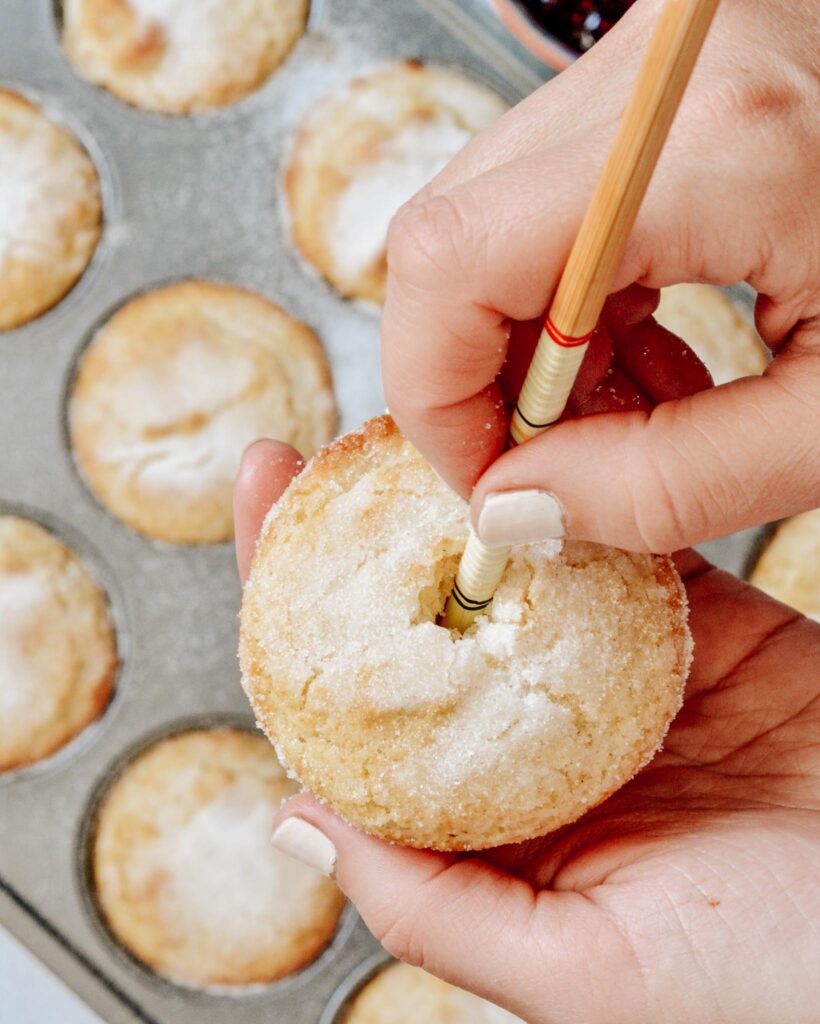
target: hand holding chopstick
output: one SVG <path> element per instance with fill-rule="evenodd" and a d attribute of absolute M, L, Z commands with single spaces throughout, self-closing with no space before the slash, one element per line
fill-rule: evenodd
<path fill-rule="evenodd" d="M 509 428 L 512 443 L 521 444 L 537 435 L 560 418 L 584 356 L 589 338 L 597 323 L 637 213 L 717 7 L 719 0 L 667 0 L 591 201 L 574 244 L 547 317 Z M 489 604 L 505 569 L 509 548 L 488 548 L 471 532 L 443 619 L 445 626 L 464 631 Z"/>

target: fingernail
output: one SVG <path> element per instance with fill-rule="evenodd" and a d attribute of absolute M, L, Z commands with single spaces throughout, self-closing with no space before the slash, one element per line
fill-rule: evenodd
<path fill-rule="evenodd" d="M 271 838 L 272 845 L 281 852 L 329 877 L 334 877 L 337 858 L 335 846 L 329 838 L 313 825 L 297 817 L 290 817 L 281 822 L 275 829 Z"/>
<path fill-rule="evenodd" d="M 477 532 L 480 539 L 489 546 L 501 546 L 563 538 L 566 534 L 563 507 L 554 494 L 540 489 L 524 489 L 489 493 L 483 501 L 477 523 Z"/>

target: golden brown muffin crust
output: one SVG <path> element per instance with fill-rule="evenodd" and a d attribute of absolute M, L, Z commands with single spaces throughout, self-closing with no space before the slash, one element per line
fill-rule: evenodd
<path fill-rule="evenodd" d="M 588 544 L 525 545 L 515 549 L 491 609 L 462 637 L 435 625 L 467 536 L 467 505 L 449 490 L 384 416 L 326 447 L 293 482 L 270 515 L 259 542 L 243 600 L 240 653 L 244 685 L 259 721 L 296 777 L 352 824 L 393 842 L 442 849 L 473 849 L 520 841 L 570 823 L 629 779 L 655 752 L 680 704 L 691 652 L 683 587 L 669 558 L 627 553 Z"/>
<path fill-rule="evenodd" d="M 820 621 L 820 508 L 796 516 L 782 523 L 777 529 L 760 558 L 751 576 L 751 582 L 774 598 L 792 607 L 811 618 Z"/>
<path fill-rule="evenodd" d="M 0 89 L 0 331 L 18 327 L 48 310 L 69 291 L 88 266 L 100 236 L 102 207 L 98 175 L 85 149 L 67 130 L 48 119 L 38 107 L 13 91 Z"/>
<path fill-rule="evenodd" d="M 14 515 L 0 515 L 0 764 L 2 772 L 36 762 L 55 752 L 101 716 L 111 698 L 118 659 L 114 632 L 106 596 L 78 556 L 40 525 Z"/>
<path fill-rule="evenodd" d="M 63 45 L 68 58 L 79 74 L 139 108 L 171 114 L 185 114 L 231 104 L 261 86 L 284 60 L 305 29 L 309 0 L 174 0 L 164 4 L 159 0 L 63 0 Z"/>
<path fill-rule="evenodd" d="M 273 849 L 269 843 L 272 824 L 279 802 L 296 792 L 264 738 L 237 729 L 213 728 L 190 731 L 161 740 L 137 757 L 110 786 L 99 808 L 92 849 L 92 868 L 97 901 L 112 932 L 140 961 L 180 984 L 197 987 L 246 985 L 270 982 L 301 969 L 317 957 L 334 935 L 344 900 L 334 883 Z"/>
<path fill-rule="evenodd" d="M 444 982 L 419 968 L 402 963 L 393 963 L 384 969 L 359 992 L 341 1018 L 340 1024 L 525 1024 L 510 1013 L 478 997 Z"/>
<path fill-rule="evenodd" d="M 661 290 L 660 304 L 655 315 L 658 322 L 684 340 L 709 370 L 716 385 L 724 384 L 741 377 L 763 374 L 769 362 L 766 348 L 756 331 L 724 293 L 711 285 L 699 284 L 679 284 Z"/>
<path fill-rule="evenodd" d="M 262 436 L 289 442 L 307 456 L 332 437 L 337 419 L 328 362 L 316 334 L 265 298 L 239 288 L 203 281 L 185 281 L 143 294 L 128 302 L 101 328 L 81 358 L 68 410 L 72 449 L 81 473 L 103 505 L 114 515 L 141 533 L 172 543 L 204 543 L 228 540 L 232 534 L 232 486 L 245 447 Z"/>

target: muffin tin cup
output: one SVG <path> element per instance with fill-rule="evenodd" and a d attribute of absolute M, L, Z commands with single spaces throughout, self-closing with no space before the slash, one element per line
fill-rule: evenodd
<path fill-rule="evenodd" d="M 15 516 L 40 526 L 77 556 L 104 594 L 108 613 L 114 633 L 117 659 L 109 700 L 101 714 L 49 755 L 14 769 L 0 772 L 0 787 L 36 778 L 42 775 L 66 770 L 74 758 L 85 753 L 107 727 L 109 719 L 118 713 L 121 696 L 128 684 L 127 677 L 130 666 L 130 629 L 119 585 L 102 555 L 86 537 L 50 513 L 0 498 L 0 516 Z"/>
<path fill-rule="evenodd" d="M 108 229 L 119 221 L 121 192 L 119 179 L 104 141 L 97 137 L 84 117 L 82 109 L 72 109 L 62 96 L 30 85 L 25 79 L 14 79 L 5 74 L 5 64 L 0 66 L 0 90 L 11 90 L 36 106 L 49 121 L 68 132 L 81 145 L 97 174 L 100 191 L 101 215 L 99 236 L 87 264 L 74 283 L 48 307 L 24 324 L 0 332 L 0 339 L 36 329 L 47 331 L 55 329 L 53 321 L 59 321 L 60 317 L 76 303 L 82 303 L 85 291 L 92 286 L 99 274 L 104 273 L 110 243 L 115 240 L 115 233 Z"/>
<path fill-rule="evenodd" d="M 4 84 L 35 100 L 77 134 L 97 167 L 103 194 L 104 230 L 94 258 L 77 285 L 52 310 L 25 326 L 0 334 L 0 377 L 4 384 L 0 415 L 0 501 L 50 528 L 87 559 L 110 597 L 121 661 L 114 698 L 102 718 L 50 760 L 0 780 L 0 919 L 111 1024 L 225 1024 L 329 1024 L 352 992 L 387 959 L 349 906 L 330 946 L 309 968 L 270 986 L 225 994 L 188 989 L 160 979 L 123 951 L 100 919 L 88 886 L 86 850 L 96 802 L 112 771 L 147 741 L 202 723 L 251 722 L 236 661 L 240 589 L 231 545 L 171 546 L 143 537 L 112 518 L 95 500 L 74 467 L 65 429 L 65 406 L 78 356 L 98 326 L 125 300 L 164 282 L 200 276 L 257 290 L 315 329 L 328 352 L 343 432 L 382 411 L 377 315 L 341 298 L 305 264 L 291 243 L 281 204 L 281 176 L 292 135 L 308 106 L 326 91 L 379 64 L 408 57 L 461 69 L 513 102 L 539 85 L 547 73 L 504 31 L 486 0 L 313 0 L 308 32 L 266 84 L 234 106 L 186 117 L 144 112 L 79 78 L 61 52 L 54 0 L 0 0 L 0 64 Z M 709 555 L 736 571 L 742 570 L 752 537 L 713 544 Z"/>
<path fill-rule="evenodd" d="M 214 985 L 200 986 L 178 982 L 153 970 L 129 950 L 112 931 L 99 904 L 93 880 L 93 850 L 100 810 L 104 799 L 113 784 L 140 757 L 161 741 L 193 731 L 230 728 L 256 735 L 257 729 L 250 715 L 214 714 L 186 717 L 141 737 L 104 771 L 87 803 L 77 836 L 76 863 L 85 912 L 105 943 L 112 945 L 122 962 L 144 982 L 166 993 L 182 992 L 187 996 L 204 1001 L 268 1000 L 273 995 L 298 997 L 298 992 L 311 984 L 317 975 L 326 973 L 331 964 L 340 956 L 356 927 L 357 916 L 351 904 L 345 903 L 332 938 L 317 957 L 298 970 L 273 981 L 243 985 Z"/>

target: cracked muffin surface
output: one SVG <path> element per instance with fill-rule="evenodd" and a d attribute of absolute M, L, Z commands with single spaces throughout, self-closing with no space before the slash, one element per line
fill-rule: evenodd
<path fill-rule="evenodd" d="M 101 503 L 115 516 L 147 536 L 172 543 L 202 543 L 228 540 L 232 533 L 232 487 L 244 448 L 262 436 L 288 442 L 308 457 L 334 434 L 337 416 L 327 359 L 315 333 L 262 296 L 231 286 L 202 281 L 184 281 L 130 299 L 97 333 L 82 355 L 69 405 L 69 425 L 73 453 L 82 475 Z"/>
<path fill-rule="evenodd" d="M 268 983 L 300 969 L 317 957 L 334 935 L 344 900 L 335 883 L 270 847 L 271 827 L 280 802 L 296 792 L 265 739 L 236 728 L 216 727 L 188 731 L 159 740 L 132 760 L 112 783 L 99 806 L 92 843 L 91 860 L 96 899 L 110 929 L 129 951 L 143 963 L 172 980 L 191 987 L 230 986 Z"/>
<path fill-rule="evenodd" d="M 118 661 L 116 638 L 105 593 L 79 556 L 51 533 L 33 521 L 13 515 L 0 515 L 0 718 L 0 772 L 26 766 L 57 751 L 103 714 L 111 698 Z"/>
<path fill-rule="evenodd" d="M 185 114 L 234 103 L 263 84 L 284 60 L 306 28 L 309 0 L 62 0 L 62 43 L 68 59 L 80 75 L 137 107 L 169 114 Z"/>
<path fill-rule="evenodd" d="M 468 506 L 443 483 L 386 416 L 322 449 L 271 511 L 259 541 L 242 603 L 240 652 L 244 683 L 258 720 L 297 779 L 351 823 L 384 838 L 412 846 L 459 850 L 489 847 L 541 835 L 575 819 L 629 779 L 656 751 L 680 703 L 690 657 L 685 595 L 669 558 L 629 553 L 584 543 L 530 544 L 515 548 L 491 607 L 461 636 L 435 623 L 453 580 L 468 531 Z"/>

